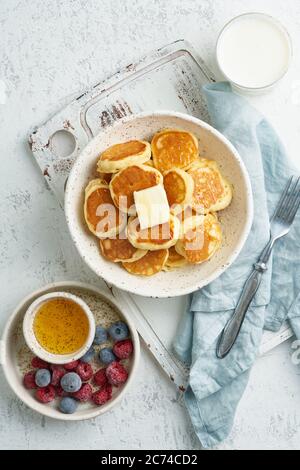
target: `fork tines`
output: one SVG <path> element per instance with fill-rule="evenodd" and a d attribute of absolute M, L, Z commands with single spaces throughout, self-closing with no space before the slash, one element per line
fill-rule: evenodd
<path fill-rule="evenodd" d="M 300 176 L 292 176 L 288 181 L 284 191 L 277 206 L 274 216 L 274 218 L 278 218 L 283 220 L 287 223 L 291 224 L 293 221 L 298 210 L 300 203 Z"/>

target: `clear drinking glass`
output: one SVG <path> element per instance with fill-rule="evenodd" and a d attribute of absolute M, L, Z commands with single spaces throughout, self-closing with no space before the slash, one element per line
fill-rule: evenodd
<path fill-rule="evenodd" d="M 286 29 L 278 20 L 267 14 L 256 12 L 251 12 L 240 15 L 232 19 L 223 27 L 217 39 L 215 55 L 218 67 L 225 78 L 238 90 L 250 93 L 257 93 L 264 92 L 270 89 L 282 79 L 288 71 L 292 57 L 292 44 L 290 36 Z M 262 21 L 276 28 L 282 39 L 285 43 L 286 52 L 286 56 L 283 60 L 286 62 L 280 71 L 272 77 L 272 73 L 270 73 L 270 80 L 262 85 L 255 84 L 253 79 L 253 85 L 250 83 L 243 83 L 242 80 L 237 80 L 233 73 L 230 70 L 230 66 L 225 66 L 224 57 L 224 39 L 226 34 L 230 33 L 230 29 L 243 21 L 248 19 Z M 277 53 L 270 47 L 270 57 Z M 242 53 L 243 48 L 243 44 L 240 42 L 240 53 Z M 248 54 L 247 47 L 245 47 L 245 56 Z M 254 38 L 257 43 L 258 38 Z M 257 54 L 259 54 L 259 50 L 257 50 Z M 234 60 L 234 52 L 232 58 Z M 235 68 L 237 62 L 235 60 Z M 265 45 L 265 51 L 267 46 Z M 241 67 L 243 66 L 241 62 Z"/>

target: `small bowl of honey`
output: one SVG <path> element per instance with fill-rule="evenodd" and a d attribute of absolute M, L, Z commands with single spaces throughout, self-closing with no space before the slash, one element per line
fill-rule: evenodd
<path fill-rule="evenodd" d="M 87 304 L 80 298 L 72 294 L 64 292 L 53 292 L 44 295 L 38 298 L 30 305 L 25 314 L 23 322 L 23 331 L 25 340 L 29 348 L 40 358 L 48 362 L 55 364 L 63 364 L 80 358 L 85 354 L 92 344 L 95 334 L 95 321 L 94 316 Z"/>

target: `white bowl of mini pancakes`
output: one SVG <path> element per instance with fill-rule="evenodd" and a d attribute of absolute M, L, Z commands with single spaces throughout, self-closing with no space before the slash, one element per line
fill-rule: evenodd
<path fill-rule="evenodd" d="M 102 131 L 82 150 L 71 171 L 66 188 L 65 201 L 65 212 L 68 225 L 74 243 L 81 257 L 94 272 L 108 283 L 129 292 L 150 297 L 170 297 L 188 294 L 201 288 L 220 276 L 234 261 L 240 252 L 250 231 L 253 215 L 253 202 L 250 180 L 244 164 L 236 149 L 222 134 L 208 124 L 194 117 L 178 112 L 161 111 L 135 115 L 120 120 L 112 126 Z M 183 176 L 184 184 L 194 178 L 194 186 L 187 191 L 188 197 L 194 197 L 192 204 L 190 198 L 187 206 L 192 206 L 191 220 L 180 220 L 181 229 L 175 231 L 181 239 L 163 244 L 164 251 L 152 245 L 136 244 L 137 238 L 133 236 L 132 226 L 137 215 L 133 209 L 121 207 L 118 231 L 130 234 L 130 242 L 136 245 L 129 261 L 106 256 L 105 249 L 111 246 L 114 233 L 98 233 L 92 225 L 87 208 L 94 206 L 89 199 L 92 191 L 111 194 L 117 204 L 116 193 L 122 189 L 128 195 L 128 188 L 124 188 L 124 181 L 129 181 L 128 174 L 125 179 L 126 166 L 135 166 L 140 173 L 149 176 L 149 170 L 160 171 L 162 178 L 156 175 L 157 182 L 152 184 L 163 184 L 167 177 L 168 171 L 175 169 L 178 174 L 172 175 L 171 181 L 176 181 L 177 176 Z M 194 255 L 190 257 L 182 238 L 186 225 L 190 230 L 195 221 L 208 220 L 221 234 L 213 254 L 207 260 L 194 263 Z M 198 171 L 207 171 L 207 167 L 215 169 L 222 176 L 221 183 L 225 193 L 205 211 L 194 211 L 195 202 L 203 192 L 196 176 Z M 158 137 L 170 131 L 175 133 L 182 133 L 183 138 L 175 144 L 172 151 L 159 154 L 159 146 L 154 147 L 154 141 L 158 142 Z M 140 153 L 139 144 L 132 145 L 132 154 L 127 164 L 122 161 L 118 164 L 115 154 L 109 149 L 119 149 L 118 145 L 127 142 L 144 142 L 145 146 Z M 190 136 L 189 151 L 192 156 L 189 161 L 174 158 L 174 152 L 180 152 Z M 176 268 L 171 262 L 171 249 L 182 257 Z M 148 267 L 153 257 L 155 268 L 150 276 L 148 270 L 142 268 Z M 178 210 L 173 211 L 173 205 L 170 212 L 172 220 L 178 216 Z M 177 192 L 171 191 L 175 199 Z"/>

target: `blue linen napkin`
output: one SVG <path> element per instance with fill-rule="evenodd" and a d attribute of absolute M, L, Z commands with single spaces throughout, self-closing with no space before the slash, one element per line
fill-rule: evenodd
<path fill-rule="evenodd" d="M 296 335 L 300 339 L 300 213 L 296 218 L 289 234 L 275 244 L 268 270 L 264 275 L 259 289 L 248 312 L 236 343 L 227 357 L 221 360 L 216 357 L 216 347 L 218 338 L 223 328 L 233 312 L 246 279 L 259 255 L 269 238 L 269 219 L 290 176 L 297 173 L 288 161 L 285 151 L 275 132 L 262 115 L 249 105 L 247 101 L 233 92 L 228 82 L 223 82 L 205 86 L 204 91 L 212 124 L 230 140 L 239 152 L 248 170 L 251 180 L 254 203 L 254 219 L 250 234 L 241 253 L 231 267 L 212 283 L 192 295 L 189 307 L 181 322 L 174 344 L 174 349 L 179 358 L 191 365 L 189 385 L 185 393 L 185 401 L 196 433 L 203 447 L 208 448 L 218 444 L 227 437 L 230 432 L 238 403 L 247 385 L 250 369 L 257 355 L 264 327 L 275 332 L 279 329 L 284 320 L 288 319 Z"/>

